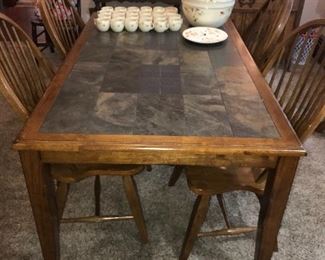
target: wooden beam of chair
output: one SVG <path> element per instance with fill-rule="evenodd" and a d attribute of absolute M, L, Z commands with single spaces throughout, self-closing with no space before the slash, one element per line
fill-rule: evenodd
<path fill-rule="evenodd" d="M 130 215 L 120 216 L 115 216 L 111 215 L 113 216 L 90 216 L 71 218 L 63 218 L 61 219 L 61 223 L 77 223 L 81 222 L 86 223 L 96 223 L 112 221 L 118 221 L 133 220 L 134 218 L 134 217 Z"/>
<path fill-rule="evenodd" d="M 61 219 L 63 215 L 65 206 L 67 201 L 70 185 L 65 183 L 59 182 L 58 181 L 56 193 L 56 198 L 58 211 L 59 219 Z"/>
<path fill-rule="evenodd" d="M 198 237 L 217 236 L 223 236 L 236 235 L 248 233 L 257 231 L 256 230 L 256 227 L 238 227 L 234 228 L 229 228 L 217 230 L 206 232 L 202 232 L 198 233 Z"/>

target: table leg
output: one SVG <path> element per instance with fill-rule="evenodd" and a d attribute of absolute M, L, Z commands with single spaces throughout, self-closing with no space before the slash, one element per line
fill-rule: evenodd
<path fill-rule="evenodd" d="M 43 258 L 47 260 L 54 260 L 60 258 L 59 235 L 59 225 L 58 214 L 55 197 L 55 192 L 53 179 L 50 177 L 49 166 L 41 163 L 39 152 L 21 151 L 20 156 L 31 205 L 42 250 Z"/>
<path fill-rule="evenodd" d="M 255 260 L 269 260 L 271 259 L 276 242 L 278 233 L 287 203 L 289 195 L 296 171 L 299 160 L 298 157 L 284 157 L 279 159 L 277 169 L 270 173 L 266 185 L 265 191 L 259 218 L 256 240 L 255 256 Z"/>

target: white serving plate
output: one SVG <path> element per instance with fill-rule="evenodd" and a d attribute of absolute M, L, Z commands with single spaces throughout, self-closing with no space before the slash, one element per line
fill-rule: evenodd
<path fill-rule="evenodd" d="M 212 44 L 221 42 L 225 41 L 228 37 L 228 34 L 225 32 L 223 30 L 211 27 L 194 27 L 184 30 L 182 34 L 184 38 L 192 42 L 203 44 Z"/>

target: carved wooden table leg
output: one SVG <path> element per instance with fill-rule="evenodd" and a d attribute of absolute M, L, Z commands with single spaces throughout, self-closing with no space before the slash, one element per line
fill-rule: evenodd
<path fill-rule="evenodd" d="M 58 214 L 55 197 L 55 192 L 53 180 L 50 176 L 49 166 L 41 163 L 39 152 L 19 151 L 26 183 L 33 212 L 33 213 L 42 250 L 43 258 L 47 260 L 56 260 L 60 258 L 59 233 L 59 225 Z"/>
<path fill-rule="evenodd" d="M 277 240 L 278 233 L 287 203 L 289 195 L 299 160 L 298 157 L 289 157 L 285 158 L 280 158 L 276 171 L 270 172 L 267 182 L 261 210 L 260 213 L 257 234 L 256 239 L 255 260 L 270 260 L 272 256 L 273 250 Z"/>

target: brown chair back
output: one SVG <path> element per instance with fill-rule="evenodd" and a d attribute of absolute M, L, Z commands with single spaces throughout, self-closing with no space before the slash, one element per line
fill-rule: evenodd
<path fill-rule="evenodd" d="M 253 20 L 244 34 L 244 39 L 245 43 L 259 68 L 262 68 L 269 53 L 279 41 L 282 35 L 289 18 L 293 5 L 293 0 L 268 0 L 262 7 L 257 15 Z"/>
<path fill-rule="evenodd" d="M 236 3 L 232 13 L 231 18 L 237 30 L 243 38 L 245 34 L 249 25 L 250 25 L 252 21 L 255 17 L 258 12 L 257 8 L 254 8 L 255 0 L 240 0 L 236 2 Z"/>
<path fill-rule="evenodd" d="M 325 29 L 325 19 L 319 19 L 305 24 L 295 30 L 281 43 L 277 46 L 269 58 L 263 71 L 275 96 L 301 141 L 305 141 L 313 132 L 325 116 Z"/>
<path fill-rule="evenodd" d="M 40 0 L 38 3 L 44 25 L 45 25 L 46 29 L 49 34 L 54 45 L 61 55 L 65 57 L 73 46 L 80 33 L 84 27 L 84 24 L 76 9 L 71 6 L 68 0 L 61 1 L 59 0 Z"/>
<path fill-rule="evenodd" d="M 28 36 L 17 24 L 5 15 L 0 13 L 0 91 L 4 96 L 13 108 L 22 118 L 27 119 L 30 114 L 44 93 L 50 80 L 54 77 L 54 72 L 53 68 Z"/>

